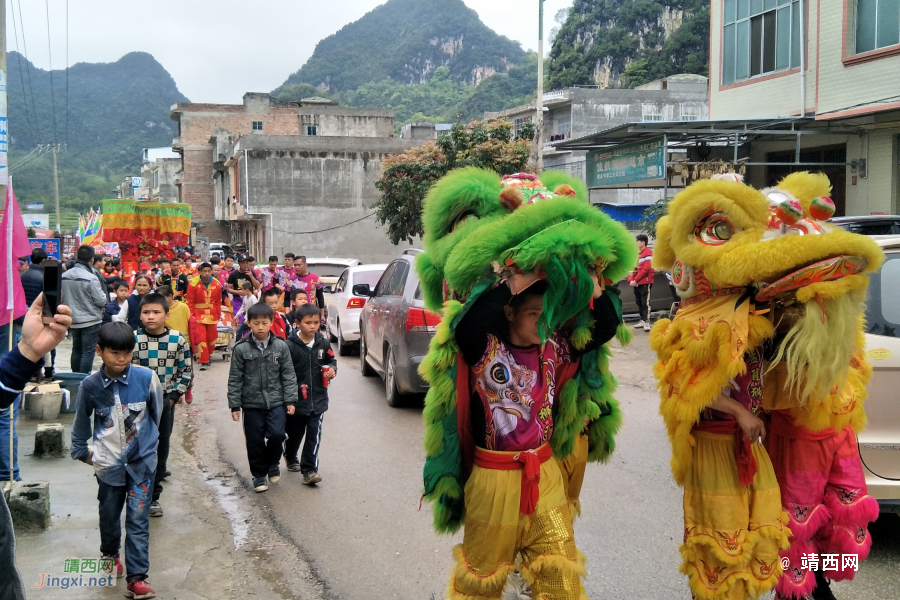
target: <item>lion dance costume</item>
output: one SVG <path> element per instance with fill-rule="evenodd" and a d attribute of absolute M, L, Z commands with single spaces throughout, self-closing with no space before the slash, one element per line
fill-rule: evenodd
<path fill-rule="evenodd" d="M 545 172 L 540 179 L 523 173 L 502 178 L 492 172 L 468 167 L 451 173 L 431 187 L 424 206 L 425 249 L 416 259 L 427 308 L 443 311 L 440 325 L 420 370 L 430 384 L 424 414 L 426 459 L 423 498 L 432 503 L 435 530 L 449 534 L 464 526 L 464 542 L 454 549 L 455 562 L 446 596 L 455 600 L 499 599 L 520 555 L 520 571 L 538 599 L 583 599 L 584 558 L 575 548 L 571 511 L 577 504 L 585 462 L 605 460 L 614 449 L 614 436 L 621 424 L 619 405 L 612 396 L 616 384 L 608 369 L 609 349 L 603 344 L 616 335 L 622 340 L 629 334 L 621 322 L 621 303 L 608 288 L 595 300 L 593 275 L 601 281 L 618 280 L 635 265 L 636 247 L 626 230 L 588 204 L 585 186 L 561 173 Z M 513 347 L 487 326 L 511 298 L 505 279 L 515 273 L 540 271 L 545 289 L 539 327 L 544 344 L 530 348 Z"/>
<path fill-rule="evenodd" d="M 662 319 L 652 329 L 650 342 L 659 357 L 655 370 L 661 394 L 661 409 L 672 446 L 671 466 L 676 481 L 684 487 L 684 522 L 683 565 L 694 597 L 709 600 L 755 598 L 774 587 L 781 598 L 805 598 L 825 576 L 837 580 L 853 577 L 852 570 L 826 570 L 822 575 L 804 569 L 803 554 L 853 552 L 863 559 L 868 551 L 866 524 L 877 516 L 877 503 L 867 496 L 853 431 L 864 425 L 863 401 L 869 370 L 863 357 L 862 316 L 867 276 L 884 258 L 872 240 L 823 223 L 834 211 L 828 178 L 803 172 L 789 175 L 775 188 L 757 191 L 732 173 L 695 183 L 676 196 L 658 227 L 653 266 L 672 270 L 673 282 L 683 300 L 675 319 Z M 724 394 L 760 418 L 771 419 L 766 447 L 745 439 L 734 418 L 710 408 Z"/>

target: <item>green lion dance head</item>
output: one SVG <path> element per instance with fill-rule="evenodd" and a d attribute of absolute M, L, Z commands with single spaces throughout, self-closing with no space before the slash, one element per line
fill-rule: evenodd
<path fill-rule="evenodd" d="M 573 346 L 583 348 L 590 342 L 592 274 L 607 284 L 618 281 L 634 267 L 637 257 L 636 243 L 626 229 L 589 204 L 584 183 L 561 172 L 547 171 L 540 177 L 522 173 L 500 177 L 496 172 L 466 167 L 450 173 L 433 186 L 424 201 L 424 251 L 415 260 L 426 305 L 431 311 L 442 311 L 443 319 L 420 370 L 430 385 L 424 414 L 426 455 L 424 499 L 432 502 L 437 531 L 454 532 L 462 522 L 464 475 L 456 417 L 456 368 L 458 351 L 453 332 L 467 305 L 512 273 L 538 270 L 547 284 L 540 326 L 542 336 L 547 340 L 558 327 L 570 328 Z M 590 460 L 604 461 L 614 449 L 613 437 L 621 423 L 621 414 L 612 393 L 616 386 L 608 368 L 609 350 L 604 346 L 583 356 L 576 376 L 564 384 L 558 394 L 551 447 L 559 458 L 572 453 L 576 437 L 585 429 L 589 437 Z M 621 314 L 621 304 L 613 289 L 605 290 Z M 628 339 L 627 329 L 620 327 L 620 342 Z"/>

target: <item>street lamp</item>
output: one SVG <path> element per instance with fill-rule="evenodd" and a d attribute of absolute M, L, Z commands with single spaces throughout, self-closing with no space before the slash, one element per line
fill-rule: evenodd
<path fill-rule="evenodd" d="M 543 169 L 543 145 L 542 141 L 543 119 L 543 112 L 544 108 L 543 103 L 543 6 L 544 0 L 538 0 L 539 8 L 538 54 L 537 77 L 536 113 L 535 128 L 536 160 L 536 170 L 539 176 Z"/>

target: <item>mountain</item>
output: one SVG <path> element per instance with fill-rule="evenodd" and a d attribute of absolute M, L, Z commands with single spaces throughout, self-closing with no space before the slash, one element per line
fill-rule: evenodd
<path fill-rule="evenodd" d="M 272 93 L 277 96 L 288 86 L 307 83 L 331 93 L 356 90 L 362 85 L 389 79 L 400 83 L 417 84 L 428 82 L 438 67 L 446 65 L 454 81 L 475 85 L 495 73 L 503 73 L 526 54 L 518 43 L 497 34 L 482 23 L 475 11 L 465 6 L 462 0 L 389 0 L 359 19 L 319 42 L 313 54 L 302 68 L 290 76 L 284 84 Z"/>
<path fill-rule="evenodd" d="M 632 87 L 673 74 L 686 73 L 708 75 L 709 35 L 710 17 L 708 0 L 574 0 L 567 19 L 560 28 L 550 51 L 547 75 L 549 89 L 558 89 L 577 84 L 591 84 L 603 87 Z"/>
<path fill-rule="evenodd" d="M 177 133 L 177 125 L 169 119 L 169 108 L 174 103 L 188 101 L 164 67 L 149 54 L 140 52 L 129 53 L 114 63 L 78 63 L 65 70 L 55 70 L 51 72 L 37 68 L 14 50 L 8 54 L 8 98 L 10 161 L 16 192 L 21 202 L 44 202 L 46 212 L 52 212 L 53 200 L 52 162 L 48 155 L 17 171 L 16 163 L 40 144 L 65 144 L 58 158 L 59 168 L 60 201 L 65 223 L 70 223 L 76 212 L 98 205 L 99 200 L 110 197 L 124 176 L 137 174 L 141 165 L 141 148 L 169 146 Z"/>

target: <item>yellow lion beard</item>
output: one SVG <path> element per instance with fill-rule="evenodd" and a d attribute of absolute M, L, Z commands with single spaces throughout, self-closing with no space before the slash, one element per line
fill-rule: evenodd
<path fill-rule="evenodd" d="M 844 294 L 831 298 L 814 297 L 804 304 L 786 311 L 780 323 L 775 324 L 778 328 L 789 327 L 768 370 L 772 370 L 781 362 L 785 363 L 787 378 L 785 387 L 795 398 L 800 406 L 822 401 L 837 387 L 841 387 L 846 379 L 852 358 L 859 350 L 857 346 L 857 333 L 862 325 L 866 289 L 851 289 Z"/>

